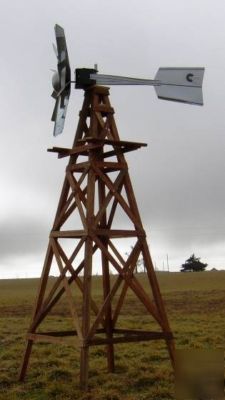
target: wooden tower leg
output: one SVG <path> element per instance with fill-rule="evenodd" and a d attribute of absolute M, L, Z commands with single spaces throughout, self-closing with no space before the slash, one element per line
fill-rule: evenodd
<path fill-rule="evenodd" d="M 93 252 L 93 242 L 91 234 L 88 233 L 86 240 L 85 247 L 84 282 L 83 302 L 82 317 L 82 325 L 83 343 L 81 348 L 80 367 L 80 385 L 83 389 L 87 390 L 88 380 L 89 358 L 89 346 L 87 342 L 87 337 L 89 332 L 90 326 L 90 315 L 91 293 L 92 264 Z M 93 224 L 94 212 L 95 188 L 95 176 L 94 172 L 91 168 L 88 173 L 87 190 L 87 200 L 86 217 L 87 229 L 89 230 Z"/>
<path fill-rule="evenodd" d="M 83 343 L 81 348 L 80 365 L 80 385 L 85 391 L 87 388 L 88 380 L 89 358 L 89 347 L 85 339 L 87 337 L 90 327 L 90 299 L 91 283 L 92 261 L 92 242 L 91 238 L 87 238 L 85 249 L 85 256 L 84 279 L 83 305 L 82 316 L 83 314 L 82 329 L 82 333 L 84 338 Z"/>
<path fill-rule="evenodd" d="M 110 277 L 109 264 L 108 259 L 102 251 L 101 253 L 102 265 L 103 287 L 103 295 L 104 301 L 110 292 Z M 110 302 L 106 308 L 105 317 L 105 324 L 106 336 L 109 340 L 113 338 L 113 331 L 112 312 L 112 308 Z M 114 361 L 114 348 L 113 343 L 109 343 L 106 348 L 107 350 L 107 354 L 108 372 L 114 372 L 115 368 Z M 104 208 L 105 194 L 105 185 L 103 181 L 99 179 L 98 183 L 99 197 L 99 209 Z M 102 216 L 100 223 L 100 228 L 105 229 L 107 228 L 107 222 L 106 209 Z M 101 238 L 105 248 L 108 249 L 108 238 Z"/>
<path fill-rule="evenodd" d="M 153 296 L 162 321 L 162 330 L 166 333 L 172 333 L 167 316 L 160 290 L 159 286 L 154 269 L 146 238 L 144 238 L 143 243 L 143 247 L 142 251 L 144 262 L 150 286 L 152 289 Z M 128 173 L 126 177 L 127 193 L 131 206 L 139 224 L 142 225 L 141 219 L 135 197 L 131 181 Z M 175 369 L 175 349 L 174 340 L 170 338 L 170 340 L 166 339 L 166 342 L 171 362 L 173 368 Z"/>
<path fill-rule="evenodd" d="M 28 366 L 31 353 L 32 349 L 33 342 L 32 340 L 28 340 L 26 346 L 26 347 L 22 364 L 19 376 L 19 381 L 23 382 L 25 378 Z"/>
<path fill-rule="evenodd" d="M 110 292 L 110 282 L 109 269 L 108 260 L 102 252 L 102 256 L 103 278 L 103 295 L 105 300 L 106 298 Z M 112 314 L 111 306 L 110 302 L 107 308 L 106 307 L 105 320 L 105 325 L 106 335 L 109 340 L 113 338 Z M 108 372 L 109 372 L 113 373 L 115 371 L 114 358 L 114 348 L 113 343 L 109 343 L 107 346 L 107 354 Z M 108 247 L 106 243 L 105 244 L 106 249 Z"/>
<path fill-rule="evenodd" d="M 29 328 L 29 333 L 33 333 L 32 324 L 42 305 L 43 300 L 47 284 L 50 269 L 53 255 L 50 244 L 49 243 L 47 251 L 43 270 L 42 275 L 40 282 L 37 296 L 31 321 L 30 330 Z M 19 375 L 19 380 L 22 381 L 26 378 L 25 377 L 29 361 L 31 353 L 33 342 L 32 340 L 28 340 L 27 343 L 21 368 Z"/>
<path fill-rule="evenodd" d="M 145 241 L 143 247 L 143 256 L 144 258 L 148 276 L 149 282 L 152 288 L 152 292 L 160 314 L 163 324 L 162 328 L 165 333 L 167 332 L 171 332 L 171 330 L 165 309 L 158 283 L 153 266 L 152 260 L 149 251 L 148 246 L 146 240 Z M 175 367 L 175 350 L 174 341 L 175 340 L 171 339 L 170 340 L 166 340 L 166 342 L 171 362 L 172 365 L 174 369 Z"/>

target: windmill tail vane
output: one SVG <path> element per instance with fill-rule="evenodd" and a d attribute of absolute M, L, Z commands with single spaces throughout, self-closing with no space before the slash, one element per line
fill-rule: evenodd
<path fill-rule="evenodd" d="M 155 89 L 157 96 L 161 99 L 174 101 L 197 105 L 203 105 L 203 100 L 202 85 L 204 73 L 204 68 L 178 68 L 161 68 L 160 67 L 155 77 L 155 79 L 161 83 L 159 85 L 155 85 Z"/>

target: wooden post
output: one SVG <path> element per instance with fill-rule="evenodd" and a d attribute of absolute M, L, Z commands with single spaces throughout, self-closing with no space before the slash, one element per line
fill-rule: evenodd
<path fill-rule="evenodd" d="M 92 267 L 93 242 L 92 237 L 89 231 L 93 225 L 94 213 L 95 189 L 95 176 L 94 172 L 91 168 L 88 173 L 87 192 L 87 204 L 86 217 L 88 230 L 87 235 L 85 246 L 85 253 L 84 276 L 84 288 L 83 297 L 82 322 L 83 344 L 81 348 L 80 382 L 81 387 L 85 389 L 87 388 L 88 376 L 88 365 L 89 347 L 87 342 L 87 338 L 90 327 L 90 309 L 91 289 Z M 93 155 L 90 155 L 91 160 L 92 159 Z"/>
<path fill-rule="evenodd" d="M 113 336 L 112 310 L 111 303 L 109 303 L 106 309 L 105 316 L 105 323 L 106 335 L 110 342 L 107 346 L 107 353 L 108 371 L 113 373 L 115 369 L 114 360 L 114 348 L 112 340 Z M 108 259 L 105 254 L 101 251 L 102 267 L 103 291 L 103 297 L 105 301 L 110 292 L 110 276 L 109 263 Z M 100 179 L 98 180 L 99 202 L 99 210 L 103 209 L 105 200 L 106 199 L 105 192 L 105 183 Z M 107 219 L 106 208 L 101 218 L 99 224 L 102 229 L 107 229 Z M 102 237 L 102 242 L 105 248 L 108 249 L 108 237 Z M 101 158 L 102 152 L 100 149 L 99 159 Z"/>

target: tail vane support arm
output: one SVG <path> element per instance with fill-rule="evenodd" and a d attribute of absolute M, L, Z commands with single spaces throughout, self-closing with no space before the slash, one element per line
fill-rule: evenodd
<path fill-rule="evenodd" d="M 147 79 L 133 78 L 129 77 L 125 77 L 110 75 L 99 74 L 95 73 L 97 74 L 92 74 L 91 73 L 90 78 L 96 81 L 96 84 L 103 85 L 142 85 L 155 86 L 160 85 L 160 82 L 156 80 Z"/>

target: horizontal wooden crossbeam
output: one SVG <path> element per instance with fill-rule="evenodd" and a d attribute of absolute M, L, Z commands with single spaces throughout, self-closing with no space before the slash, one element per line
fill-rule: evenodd
<path fill-rule="evenodd" d="M 54 147 L 51 149 L 47 149 L 48 152 L 53 152 L 58 153 L 58 158 L 61 158 L 77 154 L 82 155 L 87 155 L 89 151 L 97 148 L 101 147 L 101 144 L 89 144 L 91 145 L 77 146 L 71 149 L 70 148 Z"/>
<path fill-rule="evenodd" d="M 110 343 L 115 344 L 124 343 L 145 341 L 156 340 L 173 340 L 173 336 L 171 332 L 165 332 L 143 331 L 120 329 L 114 329 L 113 333 L 117 335 L 109 338 L 99 338 L 94 336 L 92 339 L 86 341 L 84 340 L 85 345 L 93 346 L 102 345 L 106 345 Z M 38 342 L 46 342 L 53 343 L 66 344 L 70 345 L 74 343 L 71 341 L 66 341 L 62 338 L 70 338 L 78 335 L 76 331 L 59 331 L 57 332 L 50 332 L 28 333 L 27 336 L 27 340 L 32 340 Z M 98 329 L 94 334 L 101 334 L 106 333 L 104 329 Z M 82 342 L 80 340 L 80 346 L 82 346 Z"/>
<path fill-rule="evenodd" d="M 126 335 L 124 336 L 108 338 L 95 338 L 91 339 L 88 343 L 89 346 L 100 345 L 106 345 L 110 343 L 115 344 L 123 343 L 136 342 L 154 340 L 173 340 L 173 337 L 171 333 L 159 332 L 155 332 L 141 333 L 141 332 L 138 334 Z"/>
<path fill-rule="evenodd" d="M 96 112 L 101 113 L 103 117 L 107 115 L 108 114 L 114 114 L 114 108 L 104 104 L 98 104 L 97 106 L 93 106 L 93 111 Z"/>
<path fill-rule="evenodd" d="M 123 153 L 130 151 L 135 150 L 141 147 L 146 147 L 148 144 L 144 143 L 125 141 L 111 140 L 106 139 L 96 138 L 87 137 L 87 138 L 79 140 L 78 143 L 89 143 L 81 146 L 78 145 L 73 148 L 69 148 L 55 147 L 46 151 L 58 153 L 58 158 L 61 158 L 77 154 L 82 155 L 86 155 L 92 150 L 94 150 L 104 146 L 105 145 L 112 145 L 114 148 L 114 150 L 103 153 L 102 157 L 107 158 L 116 154 L 117 153 L 116 149 L 120 149 Z"/>
<path fill-rule="evenodd" d="M 34 342 L 43 342 L 59 344 L 66 344 L 68 345 L 75 344 L 71 341 L 64 341 L 66 340 L 62 338 L 64 337 L 57 337 L 50 335 L 41 334 L 33 333 L 28 333 L 27 336 L 27 340 L 31 340 Z"/>
<path fill-rule="evenodd" d="M 57 337 L 62 337 L 77 336 L 77 331 L 75 330 L 67 330 L 65 331 L 55 331 L 39 332 L 36 334 L 41 335 Z M 105 329 L 101 328 L 99 328 L 98 330 L 97 328 L 96 334 L 101 334 L 106 332 Z"/>
<path fill-rule="evenodd" d="M 98 138 L 88 137 L 83 138 L 85 139 L 81 139 L 77 142 L 80 143 L 93 143 L 97 144 L 100 143 L 104 145 L 111 145 L 115 147 L 121 147 L 125 146 L 134 147 L 146 147 L 147 145 L 147 143 L 137 142 L 126 141 L 120 140 L 113 140 Z"/>
<path fill-rule="evenodd" d="M 106 173 L 111 172 L 112 172 L 123 169 L 128 169 L 127 164 L 126 162 L 109 162 L 102 160 L 101 161 L 95 160 L 95 165 Z M 66 171 L 73 172 L 81 172 L 85 171 L 88 166 L 89 169 L 92 164 L 90 161 L 86 161 L 88 162 L 85 162 L 74 164 L 71 165 L 66 168 Z"/>
<path fill-rule="evenodd" d="M 145 237 L 145 233 L 144 232 L 140 232 L 136 230 L 122 230 L 116 229 L 118 230 L 98 229 L 91 229 L 91 228 L 88 230 L 73 230 L 61 231 L 63 230 L 55 231 L 51 231 L 50 236 L 52 238 L 80 238 L 84 236 L 93 236 L 91 235 L 104 236 L 114 238 L 136 237 Z"/>

